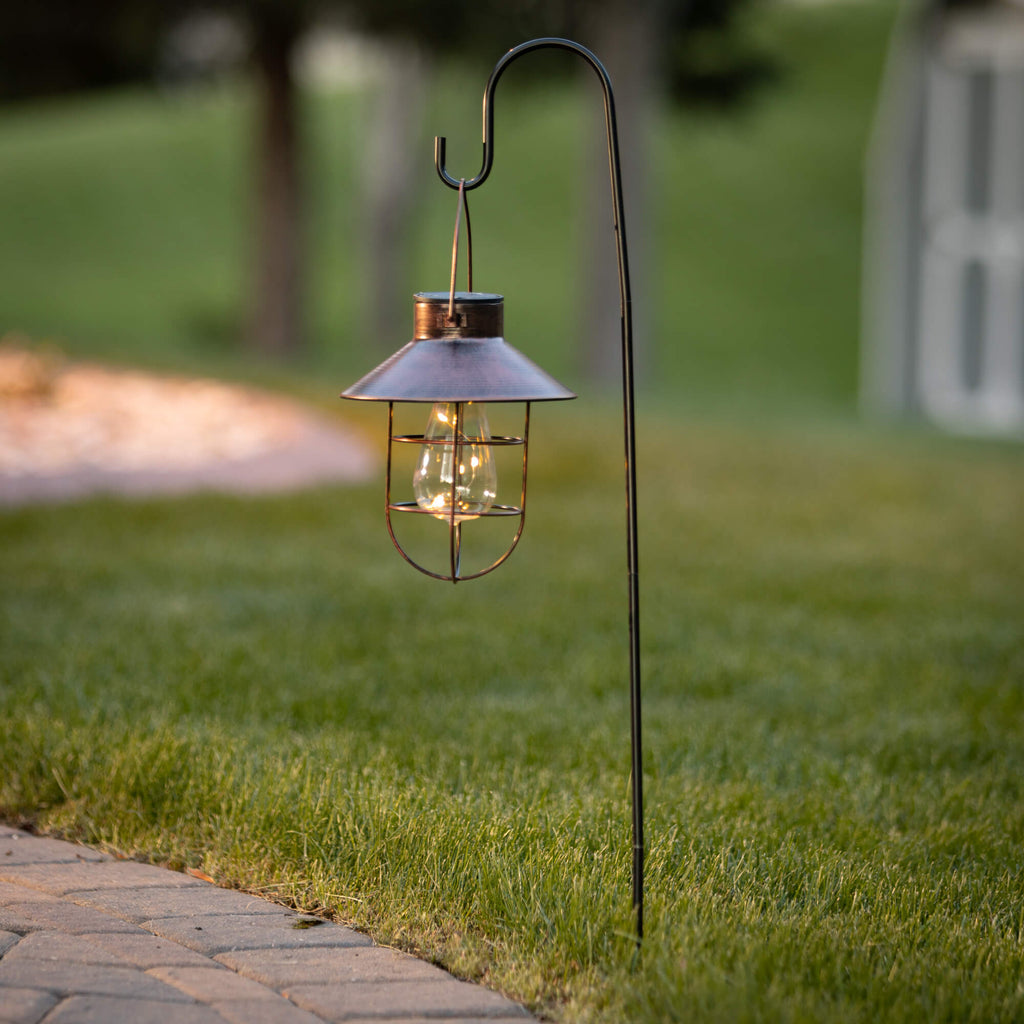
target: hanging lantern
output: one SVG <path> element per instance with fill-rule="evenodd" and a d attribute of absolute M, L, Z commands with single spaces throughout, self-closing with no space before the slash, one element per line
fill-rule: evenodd
<path fill-rule="evenodd" d="M 415 294 L 413 340 L 341 394 L 343 398 L 389 402 L 386 486 L 386 516 L 389 533 L 397 549 L 410 564 L 431 577 L 456 582 L 484 575 L 500 565 L 516 546 L 523 530 L 525 515 L 530 404 L 537 401 L 567 400 L 576 396 L 503 339 L 503 296 L 476 292 L 428 292 Z M 430 569 L 410 556 L 396 534 L 394 514 L 428 515 L 448 524 L 447 566 Z M 482 569 L 463 571 L 462 525 L 473 520 L 509 516 L 513 521 L 512 537 L 502 553 Z M 521 430 L 513 435 L 492 435 L 488 423 L 487 403 L 525 403 Z M 395 445 L 416 445 L 415 467 L 410 481 L 412 498 L 395 501 L 393 474 Z M 395 433 L 395 403 L 421 403 L 428 406 L 423 433 Z M 521 470 L 514 481 L 498 480 L 496 449 L 509 446 L 521 447 Z"/>

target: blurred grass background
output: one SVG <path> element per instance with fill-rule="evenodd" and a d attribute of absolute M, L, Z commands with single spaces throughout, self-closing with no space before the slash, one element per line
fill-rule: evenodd
<path fill-rule="evenodd" d="M 742 408 L 762 412 L 795 407 L 844 414 L 854 407 L 856 380 L 862 158 L 894 8 L 889 1 L 824 6 L 766 5 L 750 29 L 780 61 L 781 77 L 732 116 L 665 108 L 658 115 L 652 156 L 652 229 L 637 294 L 646 298 L 651 394 L 688 408 Z M 141 90 L 12 108 L 0 113 L 0 303 L 6 328 L 57 341 L 71 353 L 247 375 L 257 371 L 242 344 L 251 274 L 251 97 L 241 82 L 214 90 L 160 95 Z M 500 158 L 488 186 L 473 193 L 477 287 L 507 294 L 508 337 L 558 375 L 581 377 L 574 329 L 582 208 L 577 192 L 585 131 L 598 92 L 593 82 L 536 84 L 525 65 L 510 78 L 501 97 Z M 361 286 L 358 173 L 368 99 L 357 90 L 319 90 L 305 95 L 310 225 L 310 353 L 296 371 L 330 390 L 368 368 Z M 479 101 L 487 69 L 443 69 L 423 136 L 423 200 L 414 229 L 416 256 L 408 291 L 447 287 L 454 200 L 433 174 L 430 135 L 449 137 L 449 166 L 473 174 L 479 166 Z"/>
<path fill-rule="evenodd" d="M 625 1021 L 1012 1021 L 1024 1014 L 1022 879 L 1024 478 L 1020 446 L 860 425 L 855 420 L 861 161 L 894 5 L 765 5 L 755 29 L 785 56 L 783 78 L 732 119 L 666 110 L 657 136 L 657 214 L 650 282 L 656 363 L 640 403 L 639 456 L 648 836 L 648 936 L 641 968 L 631 972 L 625 605 L 618 410 L 593 398 L 537 410 L 531 446 L 531 517 L 520 548 L 501 572 L 463 588 L 445 587 L 413 574 L 389 548 L 376 485 L 256 499 L 205 496 L 127 503 L 104 499 L 0 514 L 0 753 L 0 814 L 327 912 L 502 989 L 554 1019 Z M 249 95 L 239 83 L 210 93 L 161 97 L 136 91 L 4 111 L 0 120 L 0 302 L 5 327 L 57 342 L 70 354 L 261 381 L 334 408 L 336 392 L 372 364 L 361 336 L 356 166 L 365 97 L 342 92 L 307 95 L 312 199 L 312 349 L 288 368 L 257 361 L 241 347 L 247 273 Z M 473 197 L 477 285 L 507 294 L 509 340 L 574 386 L 570 295 L 579 231 L 571 177 L 591 97 L 571 85 L 516 88 L 510 78 L 501 103 L 501 151 L 491 183 Z M 477 168 L 480 74 L 448 69 L 427 132 L 448 135 L 451 167 Z M 446 283 L 453 196 L 433 180 L 428 140 L 413 290 Z M 337 409 L 379 433 L 381 410 Z"/>

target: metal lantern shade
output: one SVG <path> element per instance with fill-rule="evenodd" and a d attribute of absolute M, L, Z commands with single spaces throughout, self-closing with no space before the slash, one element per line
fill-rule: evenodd
<path fill-rule="evenodd" d="M 455 292 L 453 303 L 449 292 L 427 292 L 414 295 L 414 339 L 341 394 L 343 398 L 395 402 L 525 402 L 572 399 L 576 396 L 503 339 L 503 296 L 488 293 Z M 448 317 L 449 305 L 454 315 Z"/>
<path fill-rule="evenodd" d="M 503 296 L 476 292 L 427 292 L 415 294 L 414 339 L 341 394 L 346 399 L 389 402 L 386 490 L 387 528 L 396 548 L 410 564 L 431 577 L 455 582 L 484 575 L 500 565 L 517 545 L 524 526 L 529 418 L 531 402 L 572 399 L 576 396 L 503 339 Z M 392 453 L 394 444 L 452 447 L 450 462 L 461 469 L 463 449 L 489 452 L 493 447 L 522 446 L 522 474 L 518 505 L 492 503 L 484 510 L 461 516 L 456 506 L 457 472 L 451 470 L 451 495 L 443 513 L 414 501 L 392 501 Z M 410 557 L 395 535 L 391 516 L 394 512 L 428 515 L 447 521 L 449 536 L 447 572 L 432 571 Z M 483 570 L 462 572 L 462 519 L 518 516 L 516 533 L 502 555 Z M 525 402 L 523 430 L 520 436 L 467 436 L 460 423 L 466 404 Z M 454 404 L 456 420 L 449 439 L 394 432 L 394 403 Z"/>

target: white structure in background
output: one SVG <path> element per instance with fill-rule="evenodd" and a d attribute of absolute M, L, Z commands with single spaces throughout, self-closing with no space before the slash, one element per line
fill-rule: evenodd
<path fill-rule="evenodd" d="M 922 416 L 953 431 L 1009 435 L 1024 433 L 1024 0 L 948 9 L 936 2 L 908 4 L 890 53 L 868 163 L 864 286 L 865 306 L 861 391 L 865 407 L 875 413 Z"/>

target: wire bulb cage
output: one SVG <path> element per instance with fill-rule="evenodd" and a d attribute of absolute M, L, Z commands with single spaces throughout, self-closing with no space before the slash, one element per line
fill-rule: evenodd
<path fill-rule="evenodd" d="M 389 419 L 385 506 L 387 527 L 394 546 L 408 563 L 428 576 L 451 582 L 473 579 L 491 572 L 505 561 L 517 545 L 524 529 L 528 456 L 529 403 L 526 404 L 521 435 L 495 435 L 466 424 L 469 419 L 479 425 L 481 403 L 434 403 L 428 421 L 428 429 L 422 434 L 396 434 L 394 426 L 394 403 L 389 403 Z M 448 545 L 446 565 L 441 569 L 431 569 L 411 555 L 397 534 L 394 512 L 435 518 L 448 527 Z M 511 519 L 513 532 L 503 551 L 481 569 L 466 569 L 463 557 L 463 524 L 482 519 Z M 518 447 L 521 451 L 517 504 L 499 503 L 495 453 L 498 448 Z M 397 501 L 392 498 L 394 445 L 416 445 L 416 469 L 411 476 L 415 500 Z M 440 421 L 451 428 L 441 433 L 429 429 Z"/>

